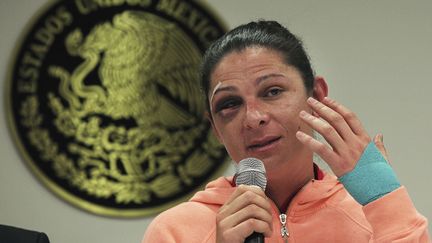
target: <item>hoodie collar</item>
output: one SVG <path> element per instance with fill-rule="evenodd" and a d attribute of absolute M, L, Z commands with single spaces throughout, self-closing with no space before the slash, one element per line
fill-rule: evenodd
<path fill-rule="evenodd" d="M 328 199 L 334 194 L 343 188 L 342 184 L 340 184 L 334 175 L 323 172 L 319 170 L 322 175 L 317 178 L 322 176 L 322 180 L 313 179 L 306 184 L 296 195 L 291 202 L 287 213 L 291 216 L 299 216 L 311 213 L 325 206 Z M 207 184 L 207 185 L 204 191 L 197 192 L 189 201 L 198 202 L 206 204 L 219 205 L 223 205 L 235 190 L 235 186 L 232 184 L 233 176 L 229 177 L 221 177 Z"/>

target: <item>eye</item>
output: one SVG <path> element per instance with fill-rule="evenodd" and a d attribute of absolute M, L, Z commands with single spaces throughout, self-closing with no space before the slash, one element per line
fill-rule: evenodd
<path fill-rule="evenodd" d="M 273 87 L 269 89 L 265 92 L 264 96 L 267 97 L 273 97 L 279 95 L 281 93 L 282 93 L 283 90 L 279 87 Z"/>
<path fill-rule="evenodd" d="M 220 101 L 216 103 L 215 108 L 215 112 L 218 113 L 218 112 L 226 110 L 231 109 L 238 107 L 241 103 L 241 99 L 236 97 L 228 97 L 228 98 L 220 100 Z"/>

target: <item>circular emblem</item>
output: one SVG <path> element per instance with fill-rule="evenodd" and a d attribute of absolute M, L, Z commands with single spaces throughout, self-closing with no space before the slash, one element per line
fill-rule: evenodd
<path fill-rule="evenodd" d="M 156 213 L 186 199 L 209 180 L 219 175 L 227 163 L 228 157 L 224 149 L 211 134 L 208 122 L 204 120 L 205 104 L 199 87 L 198 70 L 203 53 L 210 43 L 222 35 L 226 30 L 214 15 L 196 1 L 176 0 L 126 0 L 110 1 L 88 0 L 67 0 L 48 3 L 29 27 L 16 51 L 8 82 L 7 95 L 8 115 L 14 138 L 30 167 L 40 180 L 57 195 L 76 206 L 97 214 L 124 217 L 135 217 Z"/>

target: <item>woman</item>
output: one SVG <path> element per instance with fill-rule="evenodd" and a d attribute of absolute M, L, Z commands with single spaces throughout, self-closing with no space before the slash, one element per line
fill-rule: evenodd
<path fill-rule="evenodd" d="M 147 229 L 143 242 L 242 242 L 254 232 L 264 233 L 266 242 L 393 242 L 429 242 L 426 219 L 417 212 L 404 188 L 399 183 L 393 171 L 385 159 L 386 153 L 382 141 L 382 134 L 371 139 L 353 112 L 328 97 L 328 89 L 324 78 L 314 76 L 309 60 L 299 40 L 284 27 L 273 21 L 258 21 L 237 27 L 211 45 L 205 54 L 202 67 L 202 85 L 208 100 L 209 119 L 216 137 L 226 148 L 231 158 L 237 162 L 248 157 L 254 157 L 263 161 L 267 172 L 267 187 L 265 192 L 253 186 L 243 186 L 235 187 L 232 178 L 220 178 L 208 184 L 205 190 L 196 194 L 190 201 L 177 206 L 159 215 Z M 317 153 L 330 167 L 335 175 L 324 173 L 313 162 L 313 152 Z M 328 145 L 313 138 L 313 130 L 319 133 L 328 141 Z"/>

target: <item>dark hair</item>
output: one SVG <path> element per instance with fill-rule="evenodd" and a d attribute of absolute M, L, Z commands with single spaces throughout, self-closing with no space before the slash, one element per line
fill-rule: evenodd
<path fill-rule="evenodd" d="M 209 111 L 208 95 L 210 83 L 210 76 L 216 66 L 224 56 L 234 51 L 241 51 L 249 47 L 257 46 L 272 49 L 281 53 L 286 64 L 297 68 L 301 74 L 307 91 L 312 90 L 314 82 L 314 74 L 308 56 L 305 51 L 299 38 L 294 35 L 287 29 L 275 21 L 262 21 L 252 22 L 236 27 L 211 44 L 204 55 L 201 67 L 201 83 L 202 89 L 206 98 L 206 103 Z"/>

